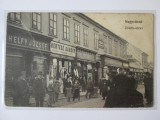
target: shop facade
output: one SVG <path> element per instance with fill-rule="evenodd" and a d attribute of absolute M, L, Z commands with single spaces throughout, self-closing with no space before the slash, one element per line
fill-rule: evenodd
<path fill-rule="evenodd" d="M 76 57 L 77 67 L 79 74 L 84 81 L 84 82 L 88 83 L 86 82 L 90 79 L 93 80 L 95 86 L 99 85 L 98 84 L 98 74 L 96 66 L 96 52 L 88 49 L 86 49 L 82 47 L 77 46 L 76 49 Z"/>
<path fill-rule="evenodd" d="M 56 79 L 63 78 L 61 79 L 65 78 L 66 73 L 67 74 L 70 74 L 72 77 L 74 73 L 76 52 L 76 48 L 69 45 L 64 44 L 52 41 L 50 45 L 51 54 L 50 57 L 50 65 L 49 72 L 50 70 L 49 74 L 51 77 L 55 77 Z"/>
<path fill-rule="evenodd" d="M 11 26 L 7 26 L 7 30 L 6 49 L 6 71 L 5 75 L 6 79 L 6 87 L 9 87 L 12 82 L 17 80 L 21 73 L 25 74 L 26 77 L 29 83 L 31 84 L 33 83 L 33 79 L 38 72 L 42 72 L 45 78 L 47 73 L 48 75 L 48 64 L 49 64 L 48 60 L 50 52 L 50 42 L 51 40 L 49 38 L 30 32 L 17 28 Z"/>
<path fill-rule="evenodd" d="M 102 72 L 102 76 L 105 77 L 107 73 L 117 73 L 118 71 L 118 73 L 122 71 L 124 68 L 124 67 L 123 63 L 124 65 L 123 61 L 118 59 L 114 58 L 104 55 L 101 56 L 102 60 L 102 65 L 103 67 Z M 127 62 L 126 65 L 127 67 Z"/>

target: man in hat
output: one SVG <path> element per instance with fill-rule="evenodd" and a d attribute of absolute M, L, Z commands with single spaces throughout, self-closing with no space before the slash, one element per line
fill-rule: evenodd
<path fill-rule="evenodd" d="M 13 104 L 16 106 L 27 106 L 28 105 L 27 102 L 29 98 L 28 99 L 29 86 L 25 78 L 25 75 L 22 71 L 18 79 L 15 84 L 14 89 L 14 100 L 13 98 L 14 102 Z M 15 103 L 16 100 L 16 105 Z"/>
<path fill-rule="evenodd" d="M 45 94 L 45 89 L 43 77 L 42 72 L 39 72 L 37 76 L 34 81 L 33 86 L 34 93 L 36 102 L 36 107 L 43 107 L 44 98 Z"/>

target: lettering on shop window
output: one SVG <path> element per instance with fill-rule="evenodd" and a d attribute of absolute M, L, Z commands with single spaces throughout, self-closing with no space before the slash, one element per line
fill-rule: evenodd
<path fill-rule="evenodd" d="M 46 50 L 49 51 L 49 44 L 45 43 L 46 42 L 42 42 L 32 39 L 30 39 L 23 37 L 12 35 L 8 35 L 7 38 L 7 43 L 9 43 L 22 46 L 29 47 L 36 49 Z"/>

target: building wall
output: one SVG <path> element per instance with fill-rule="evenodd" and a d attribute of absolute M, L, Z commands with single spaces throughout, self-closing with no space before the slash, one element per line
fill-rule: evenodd
<path fill-rule="evenodd" d="M 21 25 L 19 25 L 11 24 L 14 25 L 16 27 L 21 28 L 29 32 L 33 32 L 46 36 L 50 37 L 55 41 L 65 44 L 73 46 L 80 46 L 88 49 L 93 50 L 98 52 L 98 54 L 109 54 L 109 38 L 107 37 L 110 37 L 112 41 L 112 54 L 110 54 L 110 55 L 123 58 L 124 56 L 125 55 L 121 56 L 119 52 L 123 50 L 120 50 L 120 43 L 122 43 L 124 49 L 126 46 L 126 44 L 114 35 L 109 33 L 100 27 L 96 27 L 99 26 L 96 22 L 94 24 L 93 22 L 91 23 L 90 21 L 83 18 L 77 14 L 69 13 L 56 13 L 57 17 L 57 36 L 52 37 L 54 36 L 49 35 L 49 13 L 41 13 L 41 31 L 37 31 L 32 29 L 32 13 L 31 13 L 23 12 L 25 13 L 21 13 L 21 21 L 22 19 Z M 63 18 L 65 18 L 69 20 L 70 24 L 70 37 L 69 41 L 64 40 L 63 37 Z M 80 25 L 80 44 L 75 44 L 74 35 L 74 23 L 76 23 Z M 102 45 L 103 42 L 104 44 L 104 48 L 101 48 L 95 49 L 94 44 L 94 33 L 97 32 Z M 84 46 L 84 39 L 83 28 L 88 28 L 89 45 L 88 47 Z M 114 41 L 117 41 L 117 55 L 115 55 L 115 48 Z M 106 41 L 104 38 L 104 33 L 107 39 Z M 124 55 L 126 53 L 126 49 L 124 53 L 123 51 Z"/>

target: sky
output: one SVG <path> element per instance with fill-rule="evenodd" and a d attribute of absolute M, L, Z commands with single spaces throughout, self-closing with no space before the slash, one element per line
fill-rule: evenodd
<path fill-rule="evenodd" d="M 148 61 L 151 62 L 153 62 L 153 54 L 154 36 L 153 37 L 154 33 L 153 31 L 154 29 L 154 18 L 153 14 L 141 13 L 136 14 L 132 13 L 85 13 L 85 15 L 86 15 L 106 28 L 114 33 L 127 41 L 141 50 L 149 55 L 148 57 Z M 140 21 L 135 23 L 128 23 L 131 21 Z"/>

